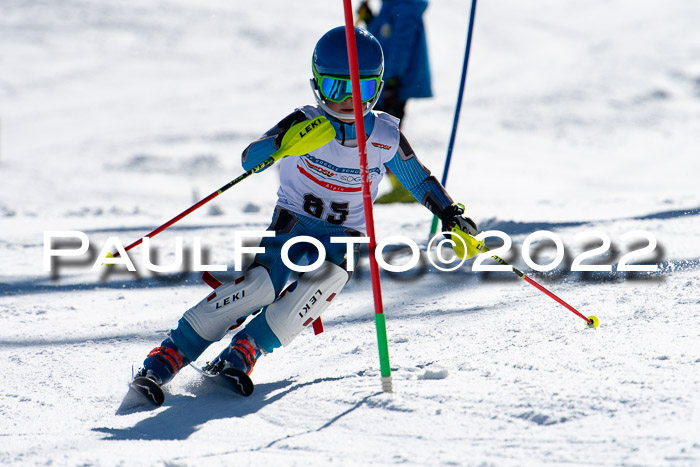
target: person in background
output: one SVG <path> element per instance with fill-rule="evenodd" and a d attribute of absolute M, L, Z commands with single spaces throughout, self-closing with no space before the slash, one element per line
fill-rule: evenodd
<path fill-rule="evenodd" d="M 432 98 L 431 77 L 425 31 L 423 21 L 423 15 L 428 5 L 427 0 L 384 0 L 378 13 L 374 15 L 367 1 L 363 1 L 358 10 L 358 18 L 365 23 L 368 31 L 378 39 L 384 52 L 385 66 L 385 86 L 375 108 L 403 120 L 407 101 L 414 98 Z M 415 202 L 415 198 L 404 188 L 393 173 L 388 173 L 388 179 L 392 186 L 391 191 L 377 199 L 376 203 Z"/>

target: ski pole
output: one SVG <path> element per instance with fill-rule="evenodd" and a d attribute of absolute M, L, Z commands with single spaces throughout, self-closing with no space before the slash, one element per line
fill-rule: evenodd
<path fill-rule="evenodd" d="M 392 392 L 392 382 L 386 328 L 386 321 L 383 308 L 379 270 L 375 255 L 376 244 L 370 187 L 363 113 L 363 105 L 361 101 L 358 59 L 352 9 L 351 0 L 344 0 L 345 29 L 353 104 L 354 116 L 356 128 L 363 199 L 363 205 L 365 220 L 369 242 L 368 248 L 371 280 L 373 293 L 375 314 L 375 323 L 378 342 L 382 388 L 384 392 Z"/>
<path fill-rule="evenodd" d="M 288 130 L 283 138 L 279 149 L 268 158 L 256 166 L 239 176 L 176 216 L 124 248 L 126 252 L 142 243 L 144 237 L 150 238 L 161 232 L 232 187 L 251 175 L 268 167 L 284 157 L 291 155 L 301 155 L 306 154 L 330 142 L 335 136 L 335 131 L 331 124 L 325 117 L 321 116 L 313 119 L 300 122 L 294 125 Z M 107 257 L 118 257 L 119 253 L 111 254 Z"/>
<path fill-rule="evenodd" d="M 458 96 L 451 133 L 441 183 L 444 187 L 446 185 L 447 177 L 451 161 L 452 153 L 454 146 L 464 92 L 466 81 L 468 64 L 470 53 L 477 0 L 472 0 L 467 40 Z M 438 226 L 438 217 L 434 216 L 431 227 L 430 238 L 436 234 Z"/>
<path fill-rule="evenodd" d="M 584 320 L 589 328 L 597 328 L 599 323 L 598 317 L 592 316 L 586 317 L 572 306 L 556 295 L 534 280 L 526 275 L 515 267 L 496 255 L 492 255 L 491 258 L 503 265 L 510 266 L 512 272 L 547 295 L 579 317 Z"/>
<path fill-rule="evenodd" d="M 589 328 L 597 328 L 599 323 L 598 317 L 592 316 L 586 317 L 572 306 L 556 295 L 512 265 L 496 255 L 491 255 L 492 259 L 501 264 L 510 267 L 513 273 L 525 281 L 550 297 L 576 315 L 584 320 Z M 460 243 L 455 243 L 454 250 L 458 257 L 462 258 L 466 258 L 490 251 L 485 245 L 482 239 L 480 242 L 470 235 L 462 231 L 455 226 L 451 231 L 465 242 L 466 251 L 462 251 Z"/>

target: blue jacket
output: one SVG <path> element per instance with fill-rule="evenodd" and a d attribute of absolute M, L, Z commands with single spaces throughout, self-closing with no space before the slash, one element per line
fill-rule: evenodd
<path fill-rule="evenodd" d="M 430 70 L 426 39 L 422 16 L 428 5 L 427 0 L 384 0 L 380 11 L 367 26 L 368 30 L 378 39 L 383 49 L 385 64 L 384 81 L 399 77 L 400 83 L 398 99 L 402 102 L 412 98 L 432 97 Z"/>

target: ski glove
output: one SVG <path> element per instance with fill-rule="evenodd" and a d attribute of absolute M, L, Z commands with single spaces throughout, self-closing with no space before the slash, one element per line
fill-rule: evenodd
<path fill-rule="evenodd" d="M 443 231 L 450 231 L 455 227 L 468 234 L 474 236 L 478 234 L 477 224 L 470 218 L 463 215 L 465 210 L 464 205 L 458 203 L 454 203 L 443 211 L 442 218 Z"/>
<path fill-rule="evenodd" d="M 277 161 L 288 156 L 301 156 L 319 148 L 328 143 L 335 138 L 336 132 L 330 121 L 325 116 L 320 116 L 314 118 L 302 121 L 294 124 L 285 132 L 279 144 L 279 149 L 269 157 Z"/>

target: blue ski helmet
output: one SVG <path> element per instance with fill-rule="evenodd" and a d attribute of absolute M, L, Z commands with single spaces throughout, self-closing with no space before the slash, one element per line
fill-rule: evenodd
<path fill-rule="evenodd" d="M 317 43 L 314 50 L 312 60 L 312 68 L 313 76 L 311 84 L 316 100 L 325 111 L 336 118 L 348 119 L 355 118 L 345 114 L 340 114 L 329 109 L 326 101 L 341 102 L 351 95 L 350 75 L 348 59 L 348 53 L 344 26 L 339 26 L 327 32 Z M 384 62 L 382 49 L 378 40 L 367 31 L 358 27 L 354 27 L 357 49 L 361 97 L 364 104 L 363 115 L 368 114 L 375 105 L 381 93 L 383 86 L 382 78 L 384 69 Z"/>

